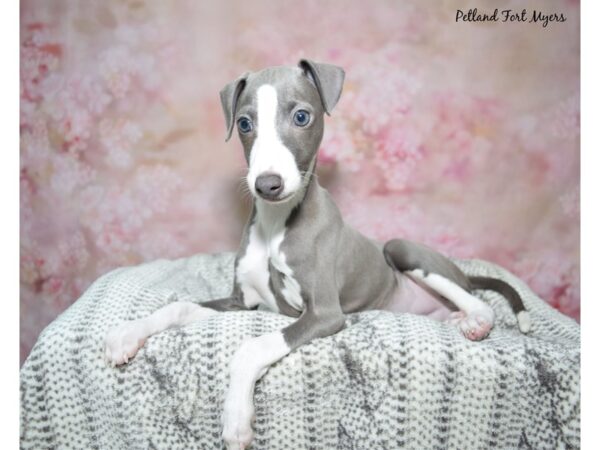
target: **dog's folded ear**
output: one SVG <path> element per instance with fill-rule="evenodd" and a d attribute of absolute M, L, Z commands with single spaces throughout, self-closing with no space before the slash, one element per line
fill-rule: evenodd
<path fill-rule="evenodd" d="M 334 65 L 322 63 L 318 63 L 305 59 L 299 61 L 298 65 L 304 72 L 314 83 L 320 95 L 325 112 L 329 115 L 337 103 L 341 95 L 342 91 L 345 73 L 342 68 Z"/>
<path fill-rule="evenodd" d="M 220 97 L 223 111 L 225 116 L 227 132 L 226 133 L 226 142 L 230 139 L 235 123 L 234 119 L 235 117 L 238 100 L 241 93 L 245 86 L 249 72 L 246 72 L 239 77 L 234 81 L 227 84 L 220 92 Z"/>

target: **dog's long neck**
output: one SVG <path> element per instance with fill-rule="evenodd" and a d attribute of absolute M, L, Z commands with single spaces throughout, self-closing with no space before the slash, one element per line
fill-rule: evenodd
<path fill-rule="evenodd" d="M 259 198 L 254 200 L 255 215 L 255 222 L 259 227 L 265 236 L 271 236 L 281 231 L 297 209 L 302 208 L 305 203 L 310 202 L 313 197 L 313 193 L 317 186 L 318 182 L 314 173 L 316 163 L 314 160 L 309 171 L 305 172 L 304 179 L 305 181 L 302 189 L 297 192 L 294 197 L 283 203 L 272 203 Z"/>

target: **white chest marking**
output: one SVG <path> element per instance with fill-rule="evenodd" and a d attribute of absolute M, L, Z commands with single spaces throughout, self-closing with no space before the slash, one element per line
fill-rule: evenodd
<path fill-rule="evenodd" d="M 279 248 L 285 234 L 281 232 L 281 238 L 279 242 L 275 242 L 278 250 L 272 254 L 271 263 L 275 269 L 284 275 L 283 279 L 283 285 L 282 294 L 287 303 L 295 309 L 302 312 L 303 306 L 303 301 L 301 295 L 301 289 L 299 284 L 293 276 L 293 270 L 286 264 L 286 255 Z"/>
<path fill-rule="evenodd" d="M 248 244 L 244 256 L 239 260 L 237 268 L 236 277 L 242 291 L 244 303 L 248 308 L 253 308 L 259 305 L 262 305 L 273 311 L 278 311 L 276 300 L 269 286 L 269 277 L 270 277 L 268 265 L 269 255 L 269 249 L 266 241 L 259 231 L 259 226 L 255 223 L 250 228 Z"/>
<path fill-rule="evenodd" d="M 275 296 L 269 285 L 269 260 L 275 269 L 283 274 L 283 284 L 282 295 L 288 304 L 301 312 L 303 308 L 300 285 L 293 277 L 293 270 L 286 264 L 286 257 L 280 247 L 285 235 L 285 220 L 289 211 L 283 211 L 263 202 L 257 201 L 257 216 L 249 231 L 249 238 L 245 253 L 238 262 L 236 277 L 244 296 L 244 304 L 250 308 L 261 306 L 273 311 L 279 311 Z"/>

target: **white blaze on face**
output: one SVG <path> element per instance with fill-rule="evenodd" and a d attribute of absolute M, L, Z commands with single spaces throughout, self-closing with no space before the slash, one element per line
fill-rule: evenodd
<path fill-rule="evenodd" d="M 294 193 L 300 188 L 302 179 L 295 160 L 294 156 L 286 146 L 281 142 L 276 123 L 278 102 L 276 89 L 270 85 L 263 85 L 257 91 L 257 109 L 256 138 L 249 156 L 249 171 L 247 177 L 248 185 L 252 193 L 256 196 L 255 183 L 257 178 L 264 173 L 271 173 L 280 175 L 284 183 L 284 191 L 280 194 L 282 198 Z"/>

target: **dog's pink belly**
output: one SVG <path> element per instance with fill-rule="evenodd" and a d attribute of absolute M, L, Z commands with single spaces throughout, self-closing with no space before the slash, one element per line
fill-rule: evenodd
<path fill-rule="evenodd" d="M 409 313 L 427 316 L 436 320 L 445 320 L 449 315 L 452 312 L 433 295 L 421 287 L 404 274 L 397 273 L 398 285 L 391 300 L 384 309 L 388 311 L 400 313 Z"/>

